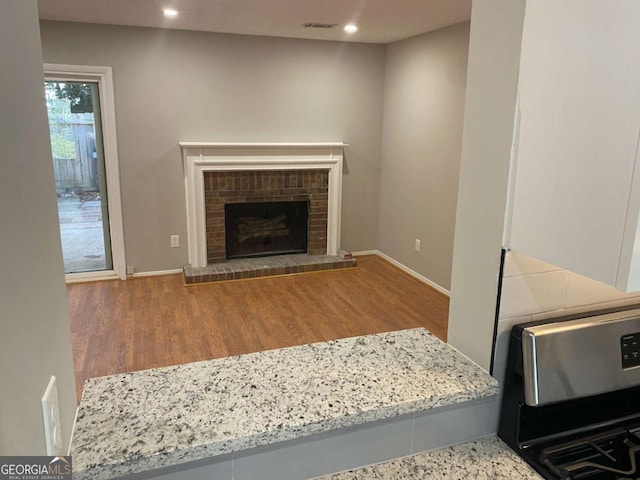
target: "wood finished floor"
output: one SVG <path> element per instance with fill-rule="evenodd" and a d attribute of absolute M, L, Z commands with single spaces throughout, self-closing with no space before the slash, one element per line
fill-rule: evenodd
<path fill-rule="evenodd" d="M 67 286 L 68 300 L 78 399 L 81 395 L 82 385 L 87 378 L 216 358 L 335 339 L 423 326 L 441 339 L 446 341 L 449 298 L 418 281 L 377 256 L 358 257 L 359 268 L 288 276 L 186 286 L 181 275 L 139 278 L 127 280 L 71 284 Z"/>

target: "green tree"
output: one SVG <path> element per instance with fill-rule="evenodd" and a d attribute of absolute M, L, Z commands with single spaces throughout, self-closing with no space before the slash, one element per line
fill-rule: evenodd
<path fill-rule="evenodd" d="M 93 105 L 91 85 L 86 83 L 73 83 L 47 82 L 48 89 L 55 98 L 69 100 L 70 112 L 73 113 L 93 113 Z"/>
<path fill-rule="evenodd" d="M 49 118 L 49 124 L 52 153 L 54 158 L 63 159 L 72 159 L 76 158 L 75 142 L 70 137 L 71 133 L 66 125 L 73 123 L 74 116 L 71 112 L 70 104 L 70 100 L 65 98 L 58 98 L 55 86 L 58 85 L 48 81 L 45 85 L 45 96 L 47 107 L 47 111 Z"/>
<path fill-rule="evenodd" d="M 59 99 L 68 99 L 70 102 L 70 109 L 71 113 L 93 113 L 93 106 L 91 86 L 89 84 L 75 83 L 68 83 L 62 84 L 56 83 L 56 94 Z"/>

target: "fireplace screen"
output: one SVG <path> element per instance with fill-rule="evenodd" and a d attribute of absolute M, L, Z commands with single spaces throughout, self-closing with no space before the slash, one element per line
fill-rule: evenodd
<path fill-rule="evenodd" d="M 303 253 L 307 252 L 308 210 L 308 200 L 299 202 L 274 202 L 229 204 L 225 204 L 226 254 L 228 259 L 236 258 Z"/>

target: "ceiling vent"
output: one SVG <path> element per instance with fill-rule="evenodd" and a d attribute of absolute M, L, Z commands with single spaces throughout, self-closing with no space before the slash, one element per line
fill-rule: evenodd
<path fill-rule="evenodd" d="M 303 24 L 304 29 L 305 28 L 327 29 L 335 28 L 338 25 L 336 24 L 316 23 L 307 23 Z"/>

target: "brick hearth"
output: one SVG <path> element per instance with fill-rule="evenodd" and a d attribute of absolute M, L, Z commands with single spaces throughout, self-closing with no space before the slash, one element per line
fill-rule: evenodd
<path fill-rule="evenodd" d="M 288 255 L 254 258 L 233 259 L 223 263 L 211 264 L 204 267 L 193 267 L 187 264 L 183 269 L 185 283 L 190 284 L 246 279 L 291 274 L 322 271 L 357 267 L 357 260 L 349 255 L 342 254 L 337 256 L 321 255 L 295 254 Z"/>

